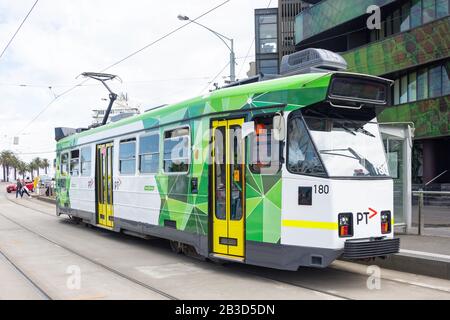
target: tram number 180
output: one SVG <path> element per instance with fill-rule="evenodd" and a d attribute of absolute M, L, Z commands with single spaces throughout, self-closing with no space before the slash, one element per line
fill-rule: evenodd
<path fill-rule="evenodd" d="M 329 194 L 329 186 L 327 185 L 314 185 L 314 193 L 317 194 Z"/>

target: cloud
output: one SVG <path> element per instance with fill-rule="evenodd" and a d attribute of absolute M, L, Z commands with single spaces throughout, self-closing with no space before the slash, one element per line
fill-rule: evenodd
<path fill-rule="evenodd" d="M 193 18 L 222 2 L 198 0 L 147 1 L 137 0 L 120 1 L 102 0 L 41 0 L 0 62 L 0 149 L 11 147 L 9 140 L 57 95 L 77 83 L 76 76 L 85 71 L 98 71 L 151 42 L 167 32 L 183 24 L 176 16 L 181 13 Z M 224 67 L 229 58 L 229 51 L 212 33 L 192 24 L 172 36 L 108 71 L 119 75 L 125 83 L 113 83 L 114 90 L 127 92 L 131 99 L 139 102 L 145 107 L 175 102 L 198 95 L 212 77 Z M 90 85 L 75 90 L 70 94 L 58 100 L 36 121 L 23 131 L 29 135 L 21 136 L 21 144 L 15 150 L 20 152 L 50 150 L 54 149 L 53 131 L 56 126 L 82 127 L 91 124 L 91 109 L 105 106 L 106 102 L 100 99 L 108 95 L 102 86 Z M 238 1 L 234 0 L 199 21 L 215 30 L 235 39 L 236 57 L 244 57 L 254 38 L 254 9 L 267 6 L 268 0 Z M 9 39 L 35 0 L 20 1 L 0 1 L 0 39 Z M 30 87 L 10 86 L 18 84 L 39 84 L 43 87 Z M 241 76 L 245 77 L 248 66 L 244 66 Z M 229 74 L 228 68 L 219 79 Z M 250 57 L 246 64 L 255 59 Z"/>

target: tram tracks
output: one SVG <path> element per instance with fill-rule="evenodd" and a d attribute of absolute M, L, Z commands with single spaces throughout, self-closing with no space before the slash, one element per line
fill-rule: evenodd
<path fill-rule="evenodd" d="M 160 295 L 170 300 L 179 300 L 178 298 L 153 286 L 147 284 L 141 281 L 129 276 L 118 270 L 112 267 L 106 265 L 96 260 L 85 255 L 78 251 L 68 247 L 51 239 L 37 231 L 33 230 L 19 222 L 12 219 L 0 211 L 0 216 L 23 229 L 65 250 L 95 265 L 112 273 L 137 285 Z M 33 280 L 29 277 L 9 258 L 0 250 L 0 254 L 10 263 L 27 279 L 41 292 L 47 297 L 51 299 Z M 29 208 L 33 210 L 35 209 Z"/>
<path fill-rule="evenodd" d="M 140 281 L 130 277 L 115 269 L 105 265 L 97 260 L 94 260 L 75 250 L 66 246 L 60 244 L 40 233 L 35 231 L 12 219 L 6 216 L 0 211 L 0 215 L 11 222 L 28 231 L 48 241 L 53 244 L 57 245 L 66 250 L 90 262 L 126 279 L 162 295 L 171 300 L 177 300 L 179 299 L 154 287 L 148 285 Z M 336 297 L 334 298 L 349 300 L 349 298 L 339 295 L 320 290 L 310 287 L 273 278 L 261 275 L 256 273 L 245 271 L 240 270 L 239 272 L 257 277 L 263 279 L 288 285 L 293 286 L 329 296 Z M 7 198 L 10 202 L 14 203 L 31 210 L 51 216 L 56 218 L 56 216 L 51 215 L 46 212 L 16 202 L 12 200 Z"/>
<path fill-rule="evenodd" d="M 165 297 L 172 300 L 177 300 L 179 299 L 154 287 L 148 285 L 140 281 L 130 277 L 115 269 L 90 258 L 73 249 L 69 248 L 54 241 L 41 234 L 38 233 L 5 216 L 0 211 L 0 215 L 20 226 L 28 231 L 38 235 L 46 240 L 63 248 L 111 272 L 126 279 L 144 287 Z M 239 269 L 238 272 L 254 276 L 259 278 L 292 286 L 329 296 L 340 299 L 351 300 L 355 300 L 347 296 L 311 286 L 269 276 L 262 274 L 262 273 Z M 385 280 L 403 285 L 411 286 L 430 289 L 436 291 L 444 292 L 448 293 L 450 291 L 439 288 L 435 288 L 428 286 L 425 284 L 410 282 L 393 278 L 386 278 Z M 18 203 L 10 199 L 7 199 L 12 203 L 20 205 L 30 210 L 36 211 L 56 218 L 56 215 L 52 215 L 47 212 Z M 335 270 L 338 271 L 348 273 L 354 273 L 344 270 Z"/>
<path fill-rule="evenodd" d="M 0 249 L 0 259 L 3 258 L 7 264 L 21 276 L 44 300 L 53 300 L 51 296 L 40 286 L 30 277 L 26 274 L 26 272 L 19 267 L 13 260 Z"/>

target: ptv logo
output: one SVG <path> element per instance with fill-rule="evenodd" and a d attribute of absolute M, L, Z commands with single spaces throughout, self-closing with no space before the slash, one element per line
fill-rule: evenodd
<path fill-rule="evenodd" d="M 378 213 L 377 211 L 371 208 L 368 208 L 370 212 L 358 212 L 357 215 L 357 225 L 360 225 L 358 224 L 363 223 L 368 224 L 369 220 L 376 216 Z"/>

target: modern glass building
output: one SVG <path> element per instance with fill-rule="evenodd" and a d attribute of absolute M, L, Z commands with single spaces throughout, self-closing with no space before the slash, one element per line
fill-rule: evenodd
<path fill-rule="evenodd" d="M 435 189 L 447 188 L 450 184 L 450 4 L 448 0 L 323 0 L 313 5 L 295 17 L 295 39 L 297 51 L 307 48 L 322 48 L 341 53 L 348 63 L 349 71 L 370 74 L 395 80 L 392 95 L 394 106 L 381 114 L 379 122 L 413 122 L 416 129 L 412 160 L 412 171 L 413 183 L 422 186 L 437 177 L 430 186 Z M 381 10 L 381 25 L 379 29 L 369 29 L 367 22 L 371 14 L 366 13 L 371 5 L 377 5 Z"/>

